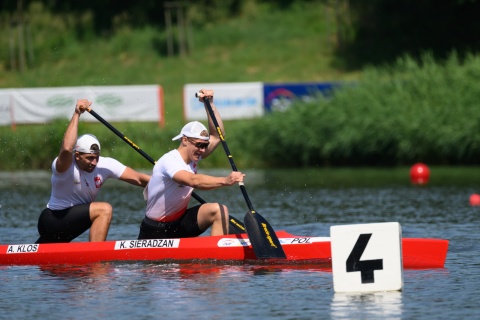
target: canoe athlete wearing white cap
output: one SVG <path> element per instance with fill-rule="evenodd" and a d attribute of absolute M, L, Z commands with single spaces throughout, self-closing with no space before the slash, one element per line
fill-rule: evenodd
<path fill-rule="evenodd" d="M 219 235 L 228 234 L 228 223 L 229 219 L 228 208 L 224 205 L 217 203 L 206 203 L 188 208 L 188 206 L 193 189 L 209 190 L 226 186 L 231 186 L 238 182 L 242 182 L 245 175 L 240 172 L 231 172 L 227 177 L 217 177 L 197 173 L 197 166 L 199 161 L 209 156 L 215 149 L 221 140 L 210 116 L 207 111 L 209 130 L 201 123 L 197 121 L 190 122 L 183 127 L 180 133 L 171 140 L 180 140 L 178 148 L 167 153 L 160 158 L 154 167 L 151 179 L 148 186 L 146 215 L 140 226 L 139 239 L 173 238 L 198 236 L 211 227 L 211 235 Z M 200 90 L 198 100 L 209 99 L 222 132 L 224 132 L 223 123 L 219 114 L 213 103 L 213 90 Z"/>
<path fill-rule="evenodd" d="M 101 144 L 95 136 L 88 134 L 83 135 L 77 138 L 79 116 L 93 103 L 85 99 L 77 100 L 74 114 L 66 130 L 58 157 L 53 161 L 51 169 L 52 173 L 51 182 L 52 186 L 50 199 L 46 207 L 42 212 L 38 221 L 38 229 L 40 236 L 36 243 L 70 242 L 90 228 L 89 241 L 105 241 L 107 236 L 113 212 L 112 206 L 106 202 L 94 202 L 97 194 L 107 179 L 112 178 L 121 180 L 137 186 L 145 187 L 150 179 L 149 175 L 137 172 L 114 159 L 100 156 L 101 150 Z"/>

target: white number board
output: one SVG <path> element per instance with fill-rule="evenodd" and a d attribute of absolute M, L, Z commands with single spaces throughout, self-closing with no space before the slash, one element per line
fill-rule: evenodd
<path fill-rule="evenodd" d="M 332 257 L 332 269 L 335 292 L 369 292 L 403 290 L 403 273 L 401 239 L 401 225 L 395 221 L 387 223 L 380 223 L 349 225 L 333 226 L 330 229 Z"/>

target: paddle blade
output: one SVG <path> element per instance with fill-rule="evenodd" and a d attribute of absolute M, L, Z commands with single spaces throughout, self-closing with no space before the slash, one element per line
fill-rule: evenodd
<path fill-rule="evenodd" d="M 244 219 L 246 230 L 256 256 L 260 259 L 285 259 L 286 255 L 274 230 L 266 220 L 258 213 L 247 212 Z"/>
<path fill-rule="evenodd" d="M 245 227 L 241 221 L 231 216 L 230 215 L 229 222 L 229 234 L 245 234 L 246 232 L 246 231 Z"/>

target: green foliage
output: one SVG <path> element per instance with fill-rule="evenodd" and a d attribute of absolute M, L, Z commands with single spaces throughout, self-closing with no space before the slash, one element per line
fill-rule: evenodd
<path fill-rule="evenodd" d="M 477 164 L 480 158 L 480 114 L 478 110 L 478 97 L 480 93 L 480 57 L 470 55 L 462 64 L 454 53 L 442 65 L 426 54 L 419 63 L 407 56 L 399 59 L 393 66 L 365 69 L 360 80 L 354 83 L 347 82 L 328 99 L 321 96 L 314 102 L 298 102 L 285 112 L 275 112 L 262 118 L 245 121 L 229 121 L 225 123 L 227 141 L 238 168 L 281 167 L 365 166 L 379 165 L 384 166 L 407 165 L 420 161 L 433 165 L 466 165 Z M 14 131 L 7 127 L 0 127 L 0 170 L 21 169 L 48 168 L 56 155 L 66 126 L 66 120 L 58 120 L 52 124 L 20 126 Z M 178 145 L 170 139 L 179 131 L 180 125 L 160 129 L 156 123 L 119 123 L 113 125 L 155 160 Z M 127 144 L 100 123 L 81 123 L 79 131 L 96 134 L 102 144 L 102 155 L 114 157 L 132 167 L 149 169 L 152 165 Z M 215 153 L 203 163 L 202 167 L 230 167 L 220 146 Z"/>
<path fill-rule="evenodd" d="M 92 12 L 53 14 L 35 1 L 28 9 L 31 20 L 33 43 L 33 64 L 27 63 L 27 70 L 21 73 L 10 70 L 8 36 L 0 36 L 0 87 L 7 88 L 107 85 L 159 84 L 163 87 L 167 127 L 176 127 L 183 125 L 182 102 L 182 90 L 185 83 L 205 83 L 258 81 L 271 82 L 321 81 L 350 78 L 353 74 L 345 74 L 331 66 L 333 48 L 328 35 L 323 7 L 314 2 L 292 6 L 287 12 L 256 1 L 243 2 L 242 10 L 248 13 L 229 19 L 210 20 L 210 23 L 192 29 L 193 49 L 187 57 L 166 57 L 165 30 L 154 26 L 134 27 L 128 24 L 116 25 L 114 34 L 107 37 L 101 35 L 83 40 L 75 36 L 76 25 L 83 25 L 85 34 L 92 33 Z M 201 9 L 202 14 L 207 10 Z"/>
<path fill-rule="evenodd" d="M 49 169 L 53 160 L 58 154 L 68 121 L 64 119 L 60 119 L 48 124 L 30 125 L 19 125 L 15 128 L 7 127 L 0 127 L 0 170 L 22 170 Z M 113 126 L 134 143 L 149 156 L 156 161 L 165 153 L 178 147 L 178 141 L 171 141 L 173 137 L 177 135 L 180 128 L 171 129 L 161 128 L 155 123 L 130 123 L 112 123 Z M 116 135 L 101 123 L 94 123 L 80 122 L 78 134 L 92 133 L 99 139 L 102 149 L 102 156 L 112 157 L 131 167 L 147 170 L 153 168 L 152 164 L 126 142 Z M 228 166 L 228 161 L 220 147 L 215 154 L 202 163 L 203 168 L 215 168 Z"/>
<path fill-rule="evenodd" d="M 309 103 L 298 103 L 284 113 L 274 113 L 243 129 L 243 134 L 239 136 L 238 144 L 247 146 L 250 151 L 262 159 L 263 165 L 289 167 L 296 166 L 381 165 L 407 165 L 417 161 L 423 161 L 430 164 L 477 164 L 480 158 L 480 114 L 477 110 L 480 88 L 477 84 L 480 77 L 480 57 L 469 56 L 462 65 L 454 53 L 445 64 L 436 63 L 430 55 L 425 55 L 419 64 L 409 57 L 401 58 L 391 67 L 369 69 L 364 72 L 360 81 L 337 90 L 333 98 L 329 100 L 320 97 L 317 101 Z"/>
<path fill-rule="evenodd" d="M 289 1 L 214 1 L 202 0 L 191 4 L 194 48 L 186 57 L 165 57 L 165 34 L 162 24 L 138 24 L 128 17 L 136 13 L 134 8 L 126 15 L 121 6 L 114 10 L 109 32 L 99 32 L 96 26 L 100 11 L 88 9 L 91 2 L 54 2 L 66 6 L 52 11 L 45 1 L 24 2 L 32 32 L 33 58 L 24 72 L 13 72 L 10 67 L 8 33 L 0 34 L 0 87 L 41 87 L 99 85 L 160 84 L 164 91 L 166 128 L 159 128 L 157 123 L 119 123 L 114 125 L 155 159 L 176 146 L 171 140 L 184 123 L 182 112 L 182 88 L 185 83 L 206 83 L 259 81 L 275 83 L 282 82 L 312 82 L 344 80 L 347 84 L 330 99 L 319 97 L 315 103 L 298 103 L 285 113 L 276 113 L 250 121 L 231 121 L 226 123 L 227 141 L 239 168 L 283 166 L 388 165 L 408 164 L 415 161 L 443 164 L 472 164 L 478 162 L 480 138 L 477 132 L 480 122 L 476 106 L 479 93 L 480 63 L 475 55 L 453 54 L 443 63 L 439 63 L 432 54 L 419 59 L 405 56 L 393 64 L 368 68 L 359 73 L 347 73 L 335 67 L 335 41 L 331 1 Z M 58 151 L 68 118 L 50 124 L 32 125 L 18 125 L 15 132 L 9 127 L 0 127 L 0 170 L 49 168 Z M 149 163 L 101 124 L 82 123 L 79 133 L 92 132 L 102 141 L 103 155 L 114 157 L 134 168 L 150 168 Z M 223 152 L 219 149 L 201 167 L 230 167 Z M 4 27 L 9 12 L 0 10 L 0 22 Z M 164 3 L 147 0 L 146 9 Z M 152 16 L 163 18 L 162 13 L 152 11 Z M 376 46 L 370 46 L 369 52 L 376 52 Z"/>
<path fill-rule="evenodd" d="M 66 124 L 64 120 L 59 120 L 47 125 L 21 126 L 13 130 L 9 127 L 0 127 L 0 168 L 3 170 L 29 170 L 41 168 L 50 168 L 51 162 L 58 153 L 63 136 L 66 129 Z M 25 131 L 24 128 L 30 128 Z"/>
<path fill-rule="evenodd" d="M 348 3 L 352 18 L 351 24 L 355 34 L 340 53 L 350 67 L 356 68 L 366 64 L 393 63 L 397 57 L 407 54 L 418 58 L 426 51 L 434 52 L 436 58 L 446 58 L 452 50 L 457 50 L 462 57 L 469 52 L 479 52 L 480 46 L 477 35 L 480 31 L 480 26 L 477 22 L 480 11 L 480 0 L 461 0 L 447 1 L 425 0 L 420 1 L 416 0 L 388 1 L 382 0 L 340 0 L 339 2 Z"/>

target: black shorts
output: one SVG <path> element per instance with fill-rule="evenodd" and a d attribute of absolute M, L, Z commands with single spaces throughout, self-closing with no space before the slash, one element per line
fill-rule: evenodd
<path fill-rule="evenodd" d="M 138 239 L 154 239 L 177 238 L 196 237 L 203 233 L 206 230 L 200 230 L 197 219 L 198 212 L 201 205 L 197 205 L 197 206 L 187 209 L 183 216 L 178 220 L 170 222 L 159 222 L 146 217 L 143 220 L 141 224 Z"/>
<path fill-rule="evenodd" d="M 40 235 L 39 239 L 34 243 L 51 243 L 70 242 L 90 228 L 92 224 L 89 211 L 90 204 L 81 204 L 62 210 L 52 210 L 46 207 L 42 212 L 38 221 L 38 231 Z"/>

